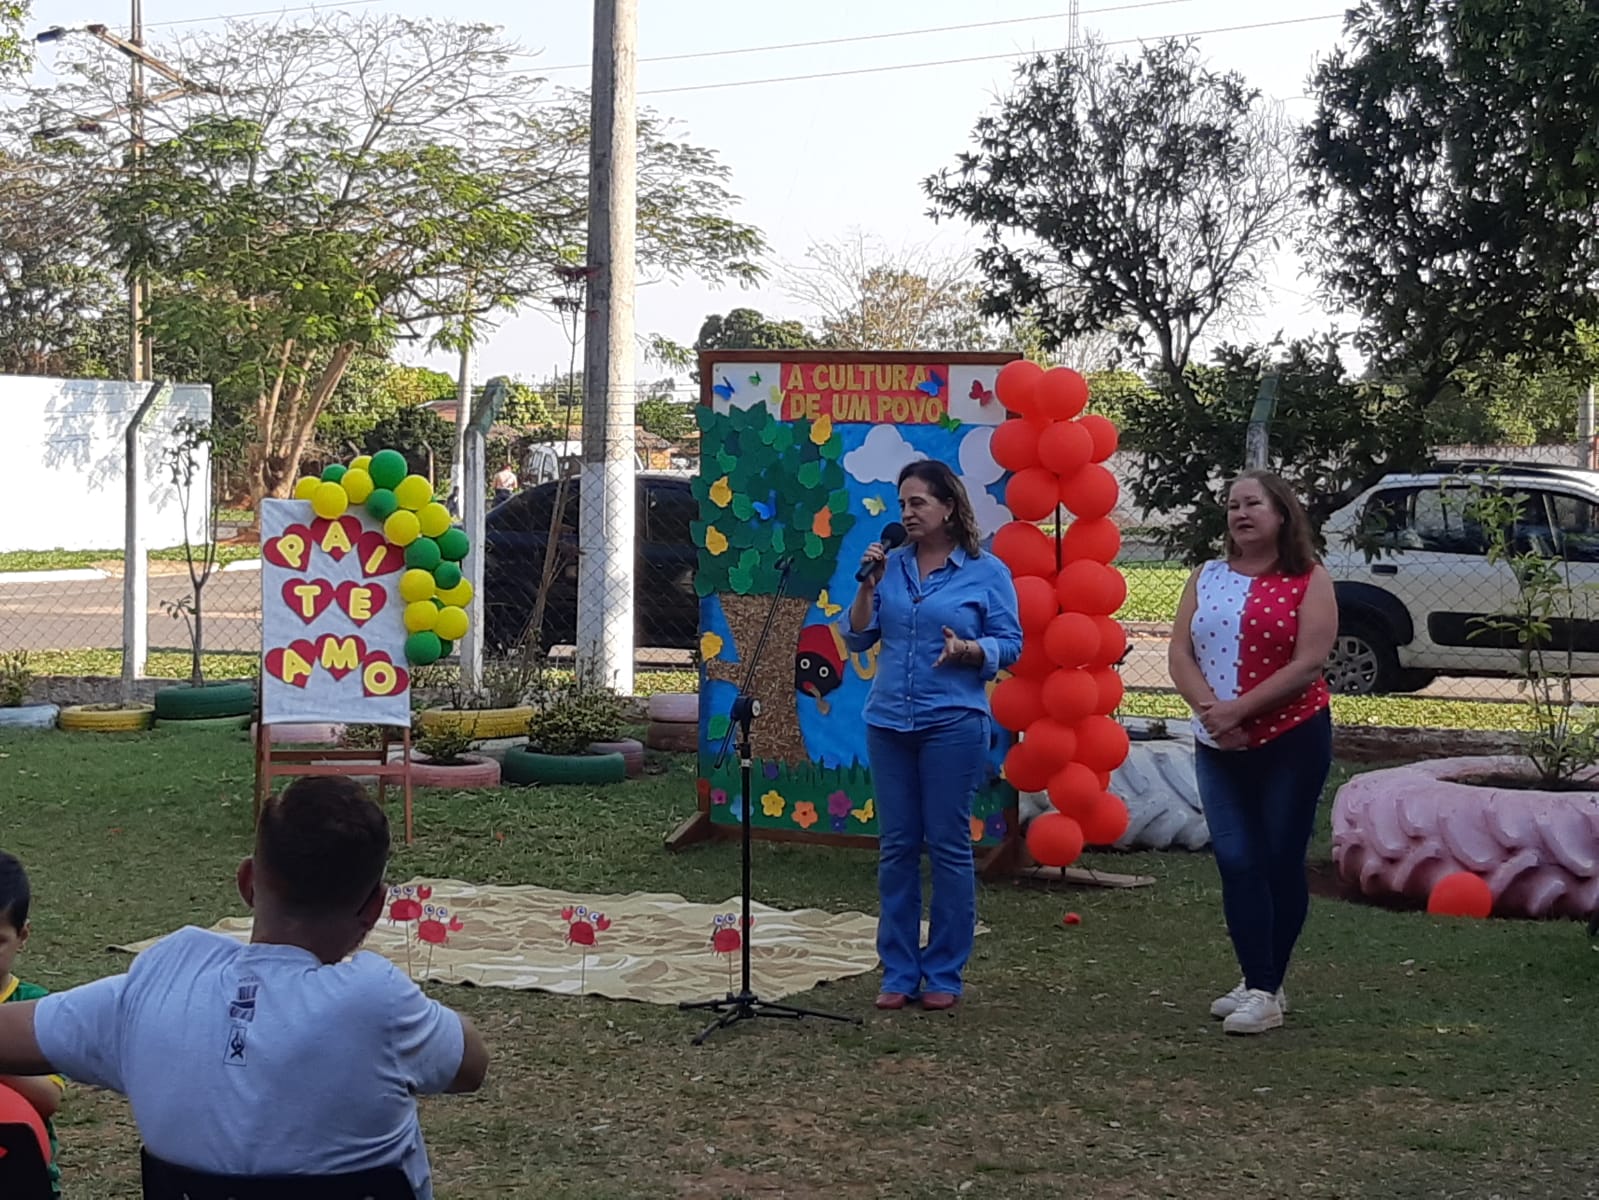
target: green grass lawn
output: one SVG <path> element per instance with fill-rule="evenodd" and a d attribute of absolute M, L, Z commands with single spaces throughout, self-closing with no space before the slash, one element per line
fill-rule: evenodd
<path fill-rule="evenodd" d="M 36 550 L 0 552 L 0 573 L 54 570 L 89 567 L 108 562 L 120 563 L 124 556 L 123 548 L 100 550 Z M 259 546 L 254 545 L 226 545 L 218 547 L 216 562 L 220 565 L 260 558 Z M 185 549 L 181 546 L 149 550 L 149 558 L 154 561 L 186 562 Z"/>
<path fill-rule="evenodd" d="M 691 1047 L 700 1019 L 663 1007 L 450 987 L 429 989 L 479 1022 L 496 1056 L 482 1094 L 425 1101 L 422 1111 L 440 1198 L 800 1197 L 1053 1197 L 1556 1198 L 1592 1195 L 1599 1164 L 1599 1044 L 1592 1005 L 1598 958 L 1576 924 L 1445 921 L 1318 898 L 1290 985 L 1295 1007 L 1286 1030 L 1260 1039 L 1228 1040 L 1205 1012 L 1211 996 L 1235 982 L 1212 864 L 1205 854 L 1091 855 L 1089 865 L 1155 876 L 1149 889 L 1049 891 L 1007 883 L 981 888 L 980 915 L 992 931 L 978 939 L 967 1004 L 953 1015 L 873 1012 L 874 977 L 859 977 L 795 998 L 795 1002 L 865 1016 L 863 1027 L 761 1021 Z M 124 966 L 105 946 L 239 912 L 231 874 L 248 846 L 250 763 L 245 741 L 224 734 L 97 736 L 10 733 L 0 751 L 0 841 L 27 861 L 35 883 L 34 938 L 22 963 L 27 977 L 60 989 Z M 396 851 L 392 878 L 424 874 L 612 893 L 645 888 L 719 903 L 737 891 L 737 853 L 729 843 L 668 855 L 661 840 L 693 806 L 693 771 L 687 760 L 655 760 L 653 776 L 616 788 L 419 794 L 417 845 Z M 137 1197 L 137 1134 L 123 1100 L 75 1088 L 58 1121 L 69 1197 Z M 875 910 L 874 860 L 867 852 L 761 844 L 754 859 L 759 898 L 778 905 Z M 1326 812 L 1313 857 L 1327 856 Z M 1066 909 L 1082 914 L 1080 927 L 1061 927 Z"/>
<path fill-rule="evenodd" d="M 1190 569 L 1179 563 L 1128 563 L 1115 564 L 1126 580 L 1128 587 L 1127 600 L 1116 614 L 1117 619 L 1124 622 L 1172 622 Z"/>

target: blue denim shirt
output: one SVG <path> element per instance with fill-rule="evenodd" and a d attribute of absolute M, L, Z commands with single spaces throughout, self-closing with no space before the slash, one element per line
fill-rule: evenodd
<path fill-rule="evenodd" d="M 914 546 L 906 545 L 887 554 L 884 575 L 874 594 L 872 617 L 864 631 L 851 631 L 848 611 L 838 621 L 849 651 L 864 651 L 881 641 L 877 667 L 863 715 L 868 725 L 906 733 L 943 724 L 966 711 L 989 712 L 985 684 L 1020 655 L 1022 639 L 1015 592 L 1009 569 L 991 553 L 973 557 L 957 546 L 945 564 L 921 580 Z M 981 666 L 950 663 L 934 668 L 944 646 L 943 627 L 949 626 L 959 638 L 975 641 L 984 652 Z"/>

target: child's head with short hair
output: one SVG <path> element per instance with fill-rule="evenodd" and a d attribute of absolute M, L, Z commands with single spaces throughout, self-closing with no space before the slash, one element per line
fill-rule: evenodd
<path fill-rule="evenodd" d="M 16 956 L 28 939 L 30 928 L 31 889 L 28 877 L 20 861 L 9 853 L 0 850 L 0 988 L 11 978 L 13 964 Z"/>

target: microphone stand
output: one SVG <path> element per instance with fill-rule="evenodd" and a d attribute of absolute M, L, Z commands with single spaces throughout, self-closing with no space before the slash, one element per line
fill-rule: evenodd
<path fill-rule="evenodd" d="M 712 1033 L 744 1021 L 763 1017 L 797 1020 L 806 1017 L 861 1024 L 860 1018 L 762 1000 L 753 991 L 751 959 L 752 927 L 751 904 L 752 880 L 752 724 L 761 714 L 761 703 L 751 694 L 755 673 L 767 645 L 779 603 L 785 595 L 793 561 L 785 557 L 779 564 L 779 580 L 758 641 L 747 664 L 744 679 L 733 702 L 729 727 L 712 768 L 720 769 L 725 762 L 736 729 L 739 736 L 738 750 L 741 768 L 741 881 L 742 903 L 741 956 L 741 990 L 718 1000 L 680 1003 L 680 1009 L 719 1013 L 718 1019 L 692 1039 L 693 1045 L 701 1045 Z"/>

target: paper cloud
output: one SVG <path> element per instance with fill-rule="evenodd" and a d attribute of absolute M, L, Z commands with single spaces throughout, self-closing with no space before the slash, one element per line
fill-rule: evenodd
<path fill-rule="evenodd" d="M 969 488 L 985 486 L 998 480 L 1004 473 L 1004 469 L 993 462 L 990 449 L 993 429 L 985 426 L 975 428 L 961 440 L 958 451 L 959 471 Z"/>
<path fill-rule="evenodd" d="M 927 458 L 924 453 L 913 448 L 892 425 L 876 425 L 868 433 L 861 446 L 843 456 L 842 465 L 850 476 L 864 483 L 895 483 L 901 470 L 907 463 Z"/>

